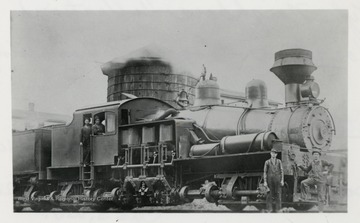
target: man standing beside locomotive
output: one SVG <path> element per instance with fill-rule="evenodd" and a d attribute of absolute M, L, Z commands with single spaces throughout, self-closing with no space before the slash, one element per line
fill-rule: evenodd
<path fill-rule="evenodd" d="M 308 167 L 301 166 L 297 165 L 297 166 L 305 172 L 309 174 L 308 178 L 302 181 L 301 184 L 301 200 L 305 201 L 309 201 L 311 198 L 309 191 L 310 187 L 316 185 L 318 194 L 318 204 L 319 212 L 322 212 L 325 201 L 325 187 L 327 179 L 327 175 L 332 172 L 334 165 L 324 160 L 320 160 L 321 152 L 318 150 L 314 150 L 312 153 L 313 156 L 313 160 Z"/>
<path fill-rule="evenodd" d="M 266 161 L 264 165 L 264 186 L 269 187 L 270 191 L 267 196 L 267 209 L 270 213 L 273 209 L 273 200 L 275 200 L 275 212 L 279 212 L 281 208 L 281 188 L 284 184 L 284 177 L 282 164 L 281 160 L 276 158 L 277 154 L 277 152 L 275 149 L 271 149 L 271 158 Z"/>
<path fill-rule="evenodd" d="M 84 147 L 83 148 L 83 159 L 84 165 L 89 165 L 90 161 L 90 137 L 92 130 L 92 126 L 91 126 L 89 118 L 85 118 L 85 124 L 82 128 L 81 131 L 80 146 Z"/>

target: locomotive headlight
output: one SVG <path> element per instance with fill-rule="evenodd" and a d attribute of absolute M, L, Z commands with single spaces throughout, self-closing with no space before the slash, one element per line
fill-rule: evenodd
<path fill-rule="evenodd" d="M 315 82 L 313 82 L 310 86 L 310 92 L 311 90 L 312 97 L 317 98 L 320 94 L 320 89 L 319 85 Z"/>
<path fill-rule="evenodd" d="M 301 95 L 304 99 L 305 98 L 309 97 L 316 98 L 320 95 L 320 89 L 319 85 L 316 82 L 310 81 L 308 82 L 307 82 L 302 85 L 301 86 Z"/>

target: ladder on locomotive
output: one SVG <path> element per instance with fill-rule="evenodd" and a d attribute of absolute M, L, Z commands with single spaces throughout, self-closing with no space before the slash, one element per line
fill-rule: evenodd
<path fill-rule="evenodd" d="M 81 178 L 80 179 L 82 182 L 84 189 L 89 189 L 93 187 L 94 175 L 94 169 L 93 165 L 89 165 L 83 166 L 84 165 L 80 166 Z"/>
<path fill-rule="evenodd" d="M 93 188 L 94 184 L 94 169 L 92 157 L 92 144 L 90 144 L 90 164 L 86 165 L 84 164 L 83 157 L 83 149 L 81 145 L 80 148 L 80 157 L 79 176 L 79 180 L 82 181 L 83 187 L 85 189 L 89 189 Z"/>

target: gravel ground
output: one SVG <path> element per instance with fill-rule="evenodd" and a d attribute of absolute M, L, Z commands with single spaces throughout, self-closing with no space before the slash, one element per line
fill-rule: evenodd
<path fill-rule="evenodd" d="M 222 212 L 226 213 L 227 212 L 231 212 L 229 209 L 222 205 L 217 206 L 213 203 L 209 203 L 204 199 L 196 199 L 192 203 L 188 203 L 183 205 L 173 206 L 167 206 L 147 207 L 135 208 L 130 212 Z M 347 207 L 345 206 L 325 206 L 324 212 L 347 212 Z M 253 206 L 246 206 L 243 212 L 253 213 L 257 213 L 262 212 Z M 93 212 L 92 208 L 86 207 L 80 208 L 80 212 Z M 282 211 L 285 212 L 297 212 L 292 208 L 283 208 Z M 303 213 L 312 212 L 317 212 L 318 210 L 316 206 L 315 207 Z M 61 208 L 53 208 L 50 212 L 62 212 Z M 113 208 L 107 211 L 110 212 L 122 212 L 124 211 Z M 22 211 L 27 212 L 33 211 L 29 208 L 26 208 Z"/>

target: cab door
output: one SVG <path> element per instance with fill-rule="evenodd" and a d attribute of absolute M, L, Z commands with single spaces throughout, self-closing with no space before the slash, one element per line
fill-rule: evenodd
<path fill-rule="evenodd" d="M 109 111 L 104 112 L 100 112 L 94 115 L 94 119 L 93 129 L 94 131 L 95 118 L 99 118 L 102 125 L 104 125 L 104 133 L 99 132 L 95 135 L 93 130 L 93 137 L 92 143 L 93 141 L 92 156 L 94 165 L 110 165 L 114 164 L 114 158 L 117 154 L 118 141 L 117 132 L 117 116 L 115 112 Z"/>

